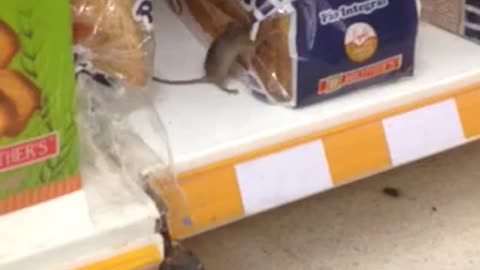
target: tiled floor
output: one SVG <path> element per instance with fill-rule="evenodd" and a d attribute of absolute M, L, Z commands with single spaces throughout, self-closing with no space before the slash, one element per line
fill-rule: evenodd
<path fill-rule="evenodd" d="M 390 270 L 445 270 L 456 269 L 461 270 L 480 269 L 480 143 L 474 143 L 465 147 L 343 187 L 261 215 L 253 217 L 227 227 L 200 236 L 186 242 L 201 258 L 209 270 Z M 398 188 L 403 195 L 398 198 L 388 197 L 381 192 L 387 186 Z"/>

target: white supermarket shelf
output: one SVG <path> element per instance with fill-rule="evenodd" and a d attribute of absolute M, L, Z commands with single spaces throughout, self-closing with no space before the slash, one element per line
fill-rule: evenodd
<path fill-rule="evenodd" d="M 0 233 L 1 237 L 0 252 L 0 270 L 36 269 L 41 270 L 105 269 L 97 267 L 108 263 L 122 261 L 115 269 L 138 269 L 129 267 L 129 265 L 144 267 L 143 263 L 159 263 L 163 250 L 163 243 L 161 237 L 155 233 L 155 224 L 159 215 L 153 202 L 142 192 L 128 183 L 124 183 L 113 175 L 100 174 L 96 171 L 90 170 L 82 172 L 83 190 L 31 207 L 0 217 Z M 94 208 L 94 213 L 88 210 Z M 118 255 L 122 258 L 115 259 Z"/>
<path fill-rule="evenodd" d="M 480 136 L 480 126 L 475 115 L 480 115 L 480 46 L 422 22 L 420 26 L 416 56 L 416 71 L 413 77 L 360 90 L 301 109 L 294 110 L 265 104 L 252 97 L 247 91 L 239 96 L 227 95 L 210 85 L 200 84 L 185 86 L 154 85 L 160 96 L 156 105 L 168 132 L 179 180 L 192 209 L 193 226 L 173 229 L 182 237 L 190 235 L 287 203 L 359 178 L 392 168 L 466 143 Z M 192 78 L 202 75 L 202 66 L 205 50 L 165 6 L 158 7 L 157 36 L 156 75 L 166 78 L 179 79 Z M 343 155 L 363 155 L 363 145 L 371 145 L 379 154 L 366 159 L 366 165 L 346 157 L 345 164 L 337 164 Z M 295 165 L 294 158 L 305 159 L 302 164 Z M 316 165 L 304 165 L 313 159 Z M 297 175 L 293 180 L 287 177 L 292 173 Z M 347 150 L 341 145 L 352 145 Z M 214 192 L 225 192 L 224 197 Z M 309 182 L 315 174 L 314 184 Z M 284 166 L 292 170 L 280 170 Z"/>

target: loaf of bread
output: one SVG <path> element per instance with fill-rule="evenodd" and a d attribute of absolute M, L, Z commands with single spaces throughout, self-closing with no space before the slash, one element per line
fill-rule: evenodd
<path fill-rule="evenodd" d="M 278 101 L 286 102 L 292 98 L 292 73 L 291 60 L 289 50 L 288 36 L 290 24 L 290 16 L 274 16 L 262 21 L 258 35 L 258 39 L 262 41 L 258 48 L 254 62 L 255 72 L 259 76 L 264 87 Z"/>
<path fill-rule="evenodd" d="M 258 44 L 255 56 L 252 62 L 254 69 L 249 71 L 259 79 L 263 89 L 267 91 L 278 100 L 286 101 L 292 97 L 292 72 L 288 38 L 290 26 L 290 18 L 287 14 L 282 16 L 273 16 L 266 19 L 260 24 L 260 29 L 255 39 L 261 42 Z M 229 23 L 233 21 L 241 23 L 251 23 L 251 17 L 248 11 L 243 8 L 238 1 L 226 0 L 198 0 L 192 1 L 186 0 L 182 2 L 188 9 L 189 14 L 193 19 L 184 17 L 184 21 L 194 34 L 202 40 L 211 41 L 221 34 Z"/>
<path fill-rule="evenodd" d="M 0 92 L 0 137 L 4 137 L 8 134 L 10 133 L 10 129 L 14 124 L 17 118 L 17 114 L 14 103 L 7 96 Z"/>
<path fill-rule="evenodd" d="M 24 130 L 35 111 L 39 109 L 41 100 L 40 93 L 36 86 L 23 74 L 14 70 L 8 68 L 17 53 L 20 49 L 19 41 L 16 33 L 5 23 L 0 20 L 0 137 L 14 137 L 18 135 Z"/>
<path fill-rule="evenodd" d="M 414 65 L 414 51 L 418 27 L 418 17 L 417 0 L 389 1 L 385 0 L 258 0 L 176 0 L 177 7 L 172 9 L 201 41 L 210 42 L 223 32 L 227 24 L 232 21 L 251 24 L 251 36 L 258 42 L 252 68 L 242 77 L 254 92 L 276 102 L 293 107 L 306 105 L 356 89 L 378 83 L 413 75 Z"/>
<path fill-rule="evenodd" d="M 0 22 L 0 68 L 5 68 L 12 60 L 15 55 L 19 49 L 19 43 L 18 39 L 16 35 L 13 31 L 8 25 L 1 21 Z"/>
<path fill-rule="evenodd" d="M 135 88 L 145 86 L 148 80 L 148 76 L 147 53 L 144 46 L 147 38 L 140 24 L 136 22 L 132 14 L 136 0 L 71 0 L 71 4 L 73 17 L 73 23 L 74 43 L 88 49 L 93 66 L 98 70 L 110 76 L 121 79 L 127 85 Z"/>
<path fill-rule="evenodd" d="M 0 108 L 1 106 L 0 113 L 4 115 L 0 116 L 0 121 L 4 121 L 0 125 L 0 136 L 15 137 L 24 130 L 29 120 L 37 109 L 39 109 L 41 100 L 40 93 L 36 86 L 26 77 L 17 71 L 4 69 L 6 70 L 0 70 Z"/>
<path fill-rule="evenodd" d="M 217 0 L 199 0 L 195 1 L 185 1 L 185 5 L 187 6 L 190 13 L 194 18 L 194 22 L 199 24 L 201 28 L 209 37 L 213 38 L 219 35 L 224 31 L 226 26 L 229 22 L 234 21 L 246 23 L 248 19 L 248 15 L 237 2 L 233 1 Z"/>

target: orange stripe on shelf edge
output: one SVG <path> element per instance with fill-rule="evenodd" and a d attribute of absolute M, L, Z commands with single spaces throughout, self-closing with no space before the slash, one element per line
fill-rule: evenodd
<path fill-rule="evenodd" d="M 162 256 L 158 249 L 155 245 L 151 245 L 139 249 L 110 258 L 106 260 L 91 264 L 83 267 L 77 268 L 74 270 L 127 270 L 142 269 L 148 267 L 154 267 L 161 263 L 162 259 Z"/>
<path fill-rule="evenodd" d="M 476 91 L 474 91 L 457 96 L 456 101 L 460 118 L 462 122 L 465 137 L 469 139 L 480 136 L 480 122 L 479 118 L 480 114 L 480 88 Z"/>
<path fill-rule="evenodd" d="M 451 90 L 451 91 L 405 104 L 355 120 L 350 121 L 336 126 L 287 140 L 286 141 L 245 153 L 194 169 L 181 173 L 178 178 L 181 183 L 183 178 L 189 180 L 199 174 L 216 169 L 220 167 L 230 166 L 235 164 L 280 151 L 304 143 L 310 142 L 326 136 L 342 132 L 350 129 L 380 121 L 386 118 L 440 102 L 452 98 L 465 94 L 472 93 L 480 89 L 480 83 L 474 83 L 468 86 Z"/>
<path fill-rule="evenodd" d="M 335 126 L 286 140 L 285 141 L 244 153 L 180 173 L 178 179 L 192 210 L 194 226 L 187 227 L 180 224 L 176 226 L 171 226 L 171 233 L 177 238 L 183 238 L 216 226 L 230 222 L 245 215 L 244 212 L 238 213 L 237 203 L 231 197 L 228 205 L 220 205 L 221 199 L 215 194 L 220 188 L 205 190 L 201 185 L 209 179 L 204 175 L 214 176 L 226 168 L 232 167 L 239 163 L 281 151 L 305 143 L 320 139 L 327 141 L 326 152 L 328 158 L 337 162 L 344 167 L 331 167 L 333 180 L 336 186 L 352 180 L 390 167 L 391 163 L 381 123 L 383 119 L 450 99 L 456 99 L 462 119 L 466 136 L 480 136 L 480 126 L 477 121 L 479 98 L 480 83 L 472 83 L 471 85 L 452 89 L 446 93 L 439 94 L 416 101 L 408 102 L 380 112 Z M 356 161 L 352 160 L 342 163 L 342 157 L 334 156 L 338 150 L 335 138 L 343 137 L 341 143 L 346 139 L 350 144 L 358 144 L 365 147 L 362 143 L 374 143 L 368 146 L 377 151 L 378 156 L 374 155 L 370 156 L 365 160 Z M 231 182 L 230 178 L 214 178 L 219 185 L 223 185 L 222 180 Z M 373 135 L 378 141 L 359 142 L 360 139 L 371 139 Z M 203 198 L 213 198 L 208 201 Z M 231 194 L 230 190 L 227 194 Z"/>
<path fill-rule="evenodd" d="M 22 192 L 5 198 L 0 201 L 0 215 L 8 213 L 14 211 L 37 204 L 52 199 L 62 196 L 80 189 L 81 185 L 80 175 L 75 176 L 61 181 L 58 181 L 40 186 L 33 189 L 27 190 Z"/>

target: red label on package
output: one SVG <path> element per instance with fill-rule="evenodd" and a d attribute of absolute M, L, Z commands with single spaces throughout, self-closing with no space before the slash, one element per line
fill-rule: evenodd
<path fill-rule="evenodd" d="M 58 153 L 58 135 L 54 133 L 46 136 L 35 138 L 31 140 L 8 146 L 0 149 L 0 172 L 5 171 L 39 162 L 56 156 Z"/>
<path fill-rule="evenodd" d="M 325 79 L 320 80 L 318 84 L 318 94 L 326 94 L 331 93 L 346 86 L 355 84 L 359 82 L 377 77 L 381 75 L 389 73 L 400 69 L 402 65 L 402 55 L 398 55 L 364 67 L 351 71 L 346 72 L 331 76 Z"/>

